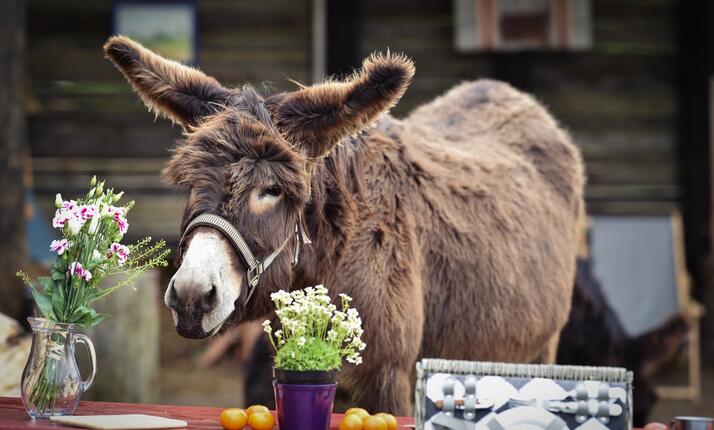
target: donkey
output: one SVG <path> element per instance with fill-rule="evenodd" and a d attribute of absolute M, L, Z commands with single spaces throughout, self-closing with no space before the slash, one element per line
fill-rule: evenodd
<path fill-rule="evenodd" d="M 182 125 L 185 132 L 162 173 L 172 184 L 190 191 L 182 222 L 182 231 L 200 214 L 218 214 L 238 230 L 257 259 L 281 250 L 254 289 L 249 289 L 247 262 L 218 229 L 204 226 L 191 230 L 180 247 L 179 266 L 164 295 L 179 334 L 190 339 L 207 337 L 236 322 L 271 317 L 270 293 L 280 290 L 292 290 L 323 283 L 333 295 L 348 293 L 363 319 L 367 347 L 362 365 L 343 367 L 339 381 L 356 403 L 372 411 L 384 410 L 405 416 L 411 412 L 411 387 L 415 362 L 421 357 L 522 362 L 554 362 L 560 330 L 568 318 L 575 270 L 578 224 L 583 215 L 583 169 L 579 150 L 540 104 L 506 84 L 487 80 L 464 83 L 400 121 L 386 114 L 405 92 L 415 72 L 413 62 L 401 53 L 372 54 L 351 77 L 275 94 L 261 94 L 251 86 L 229 90 L 198 70 L 167 60 L 125 37 L 116 35 L 107 41 L 104 51 L 150 110 Z M 302 249 L 296 265 L 292 265 L 300 238 L 296 229 L 314 241 Z"/>

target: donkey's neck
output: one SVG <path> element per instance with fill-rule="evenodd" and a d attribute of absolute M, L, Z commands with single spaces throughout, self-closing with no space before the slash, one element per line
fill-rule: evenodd
<path fill-rule="evenodd" d="M 377 127 L 369 130 L 358 136 L 344 139 L 329 155 L 322 159 L 315 165 L 312 179 L 311 200 L 306 208 L 304 216 L 308 233 L 313 243 L 308 246 L 297 274 L 295 287 L 300 288 L 322 282 L 329 278 L 329 271 L 335 268 L 352 236 L 361 217 L 359 211 L 365 210 L 363 189 L 364 164 L 369 152 L 374 151 L 371 134 L 383 132 L 392 119 L 386 116 L 380 120 Z"/>

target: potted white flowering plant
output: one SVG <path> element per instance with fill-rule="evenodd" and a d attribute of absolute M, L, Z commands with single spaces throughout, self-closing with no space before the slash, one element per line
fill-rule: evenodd
<path fill-rule="evenodd" d="M 154 244 L 149 237 L 126 247 L 121 242 L 128 229 L 127 214 L 134 205 L 133 201 L 123 206 L 119 204 L 124 192 L 116 193 L 94 177 L 85 196 L 76 200 L 64 200 L 58 193 L 55 203 L 57 208 L 52 223 L 61 235 L 61 239 L 51 241 L 50 250 L 58 255 L 51 267 L 49 276 L 39 277 L 35 283 L 22 271 L 17 273 L 31 289 L 37 307 L 45 318 L 28 318 L 33 331 L 33 346 L 23 373 L 21 385 L 23 402 L 29 415 L 34 418 L 74 413 L 83 392 L 91 386 L 95 370 L 94 350 L 90 339 L 76 331 L 97 325 L 108 316 L 94 311 L 93 304 L 120 288 L 127 286 L 146 270 L 167 265 L 168 250 L 163 241 Z M 86 344 L 92 359 L 92 376 L 86 381 L 81 380 L 74 356 L 74 349 L 77 342 Z M 103 285 L 102 279 L 111 275 L 121 275 L 116 285 Z"/>
<path fill-rule="evenodd" d="M 357 366 L 362 362 L 361 354 L 366 345 L 361 338 L 363 333 L 362 322 L 357 310 L 350 307 L 351 297 L 340 293 L 340 306 L 333 305 L 325 287 L 319 285 L 291 292 L 280 291 L 272 294 L 271 298 L 275 305 L 278 327 L 274 331 L 269 320 L 263 322 L 264 329 L 275 351 L 274 366 L 274 385 L 279 425 L 282 430 L 319 430 L 328 429 L 336 387 L 337 374 L 345 360 Z"/>

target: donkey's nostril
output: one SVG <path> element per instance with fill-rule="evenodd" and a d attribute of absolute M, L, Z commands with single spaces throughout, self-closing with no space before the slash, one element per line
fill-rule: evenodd
<path fill-rule="evenodd" d="M 213 284 L 211 290 L 204 296 L 202 305 L 204 312 L 209 312 L 215 308 L 217 304 L 217 288 Z"/>
<path fill-rule="evenodd" d="M 174 285 L 174 281 L 172 280 L 168 288 L 168 293 L 166 299 L 166 305 L 170 308 L 176 308 L 178 305 L 178 298 L 176 290 Z"/>

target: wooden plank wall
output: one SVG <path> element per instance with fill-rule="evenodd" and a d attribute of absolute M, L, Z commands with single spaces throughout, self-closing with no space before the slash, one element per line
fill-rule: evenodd
<path fill-rule="evenodd" d="M 159 172 L 167 156 L 167 150 L 180 134 L 180 129 L 163 120 L 154 120 L 115 69 L 103 58 L 101 47 L 112 31 L 112 0 L 30 0 L 27 20 L 28 50 L 27 55 L 29 136 L 33 159 L 34 187 L 43 211 L 51 218 L 53 195 L 60 191 L 71 197 L 85 189 L 92 174 L 96 173 L 137 201 L 137 206 L 131 217 L 130 236 L 149 234 L 176 242 L 185 196 L 173 191 L 162 182 Z M 229 86 L 247 82 L 273 81 L 276 88 L 294 88 L 285 78 L 310 82 L 310 10 L 308 2 L 288 0 L 202 0 L 196 2 L 199 28 L 199 67 Z"/>
<path fill-rule="evenodd" d="M 556 52 L 528 54 L 526 63 L 529 88 L 571 132 L 585 155 L 589 180 L 587 192 L 590 213 L 665 213 L 679 206 L 680 196 L 677 153 L 677 32 L 678 9 L 676 0 L 592 0 L 594 46 L 581 53 Z M 416 62 L 416 79 L 394 113 L 404 115 L 416 106 L 431 99 L 458 82 L 483 77 L 499 77 L 498 65 L 505 54 L 461 54 L 453 48 L 452 2 L 443 0 L 361 0 L 361 32 L 359 52 L 364 56 L 375 50 L 391 49 L 407 52 Z"/>
<path fill-rule="evenodd" d="M 677 155 L 677 0 L 593 0 L 594 47 L 584 52 L 532 53 L 526 63 L 529 88 L 572 133 L 585 155 L 589 177 L 588 206 L 591 213 L 664 213 L 678 207 L 680 198 Z M 163 120 L 154 121 L 113 67 L 103 59 L 100 47 L 111 32 L 111 0 L 30 0 L 28 14 L 28 88 L 29 136 L 33 157 L 35 189 L 46 213 L 51 215 L 51 198 L 56 192 L 79 193 L 92 173 L 100 174 L 140 203 L 132 217 L 132 232 L 149 234 L 175 242 L 184 198 L 163 184 L 158 173 L 179 130 Z M 198 0 L 200 68 L 225 83 L 237 85 L 244 82 L 273 81 L 278 88 L 292 88 L 285 78 L 310 82 L 310 2 L 305 0 Z M 442 0 L 359 0 L 359 56 L 387 48 L 403 51 L 415 59 L 417 68 L 416 80 L 394 112 L 398 117 L 463 80 L 498 76 L 503 54 L 458 54 L 453 46 L 452 1 Z"/>

